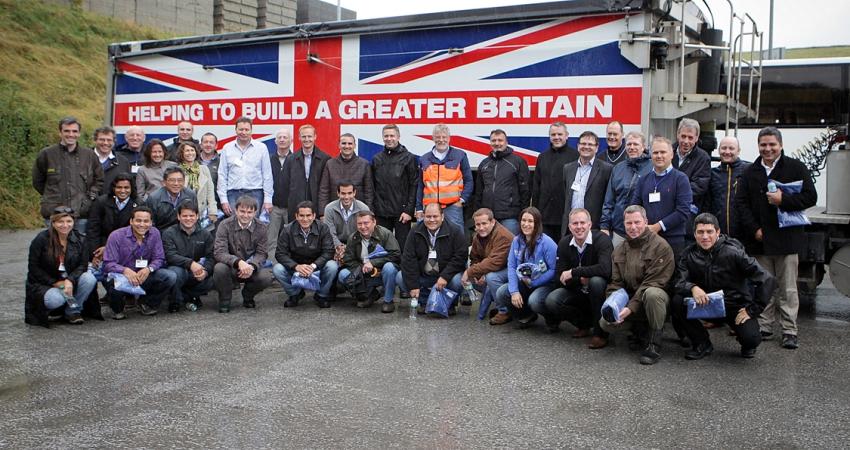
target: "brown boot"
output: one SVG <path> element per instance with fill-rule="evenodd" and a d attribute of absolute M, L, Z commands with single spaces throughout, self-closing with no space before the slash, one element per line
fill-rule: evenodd
<path fill-rule="evenodd" d="M 588 346 L 589 349 L 600 349 L 605 347 L 608 345 L 608 341 L 606 338 L 599 336 L 593 336 Z"/>
<path fill-rule="evenodd" d="M 507 313 L 502 312 L 498 312 L 497 314 L 490 319 L 489 323 L 492 325 L 502 325 L 507 323 L 511 321 L 512 319 L 511 315 Z"/>
<path fill-rule="evenodd" d="M 590 336 L 590 330 L 588 329 L 578 329 L 573 333 L 572 337 L 577 339 L 584 338 Z"/>

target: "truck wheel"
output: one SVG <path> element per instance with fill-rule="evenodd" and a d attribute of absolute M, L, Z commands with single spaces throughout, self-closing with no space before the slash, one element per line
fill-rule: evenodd
<path fill-rule="evenodd" d="M 804 281 L 798 281 L 797 285 L 798 289 L 798 294 L 800 305 L 800 309 L 804 311 L 812 311 L 816 302 L 816 293 L 817 287 L 822 283 L 825 272 L 824 264 L 816 263 L 811 266 L 811 271 L 812 277 Z"/>
<path fill-rule="evenodd" d="M 850 244 L 846 244 L 835 252 L 830 260 L 829 267 L 830 278 L 834 286 L 839 292 L 845 296 L 850 297 Z"/>

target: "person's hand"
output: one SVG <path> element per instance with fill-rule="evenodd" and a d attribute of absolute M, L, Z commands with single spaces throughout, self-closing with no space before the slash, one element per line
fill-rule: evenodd
<path fill-rule="evenodd" d="M 374 267 L 371 262 L 367 262 L 363 264 L 362 269 L 364 274 L 368 275 L 372 273 L 374 269 Z"/>
<path fill-rule="evenodd" d="M 567 270 L 567 271 L 562 272 L 560 278 L 560 282 L 565 285 L 572 279 L 572 275 L 571 270 Z"/>
<path fill-rule="evenodd" d="M 482 286 L 486 284 L 486 278 L 483 276 L 476 279 L 474 279 L 474 283 L 478 285 L 482 285 Z"/>
<path fill-rule="evenodd" d="M 654 233 L 659 234 L 662 230 L 661 226 L 659 223 L 655 223 L 648 226 L 649 229 Z"/>
<path fill-rule="evenodd" d="M 217 214 L 209 214 L 208 216 L 210 221 L 213 223 L 216 223 L 218 218 Z"/>
<path fill-rule="evenodd" d="M 601 230 L 600 231 L 608 236 L 610 236 L 610 231 L 608 230 L 603 229 Z"/>
<path fill-rule="evenodd" d="M 247 279 L 251 277 L 254 272 L 254 267 L 250 264 L 243 260 L 239 262 L 238 267 L 238 278 L 243 279 Z"/>
<path fill-rule="evenodd" d="M 399 218 L 399 222 L 403 223 L 401 224 L 406 224 L 412 220 L 413 219 L 409 214 L 402 212 Z"/>
<path fill-rule="evenodd" d="M 72 297 L 74 293 L 73 286 L 74 288 L 72 281 L 67 279 L 65 279 L 63 289 L 64 295 L 68 297 Z"/>
<path fill-rule="evenodd" d="M 139 270 L 137 273 L 139 284 L 140 285 L 144 283 L 147 280 L 151 273 L 151 269 L 149 267 L 145 267 L 145 268 Z"/>
<path fill-rule="evenodd" d="M 587 286 L 589 282 L 589 278 L 585 277 L 580 277 L 579 279 L 580 283 L 584 286 Z"/>
<path fill-rule="evenodd" d="M 620 312 L 618 319 L 617 324 L 622 324 L 625 320 L 632 312 L 628 307 L 624 307 Z"/>
<path fill-rule="evenodd" d="M 781 189 L 778 189 L 774 192 L 768 192 L 766 193 L 767 199 L 769 204 L 776 206 L 777 206 L 781 205 L 782 199 L 782 193 Z"/>
<path fill-rule="evenodd" d="M 273 208 L 273 204 L 271 203 L 265 203 L 264 202 L 263 207 L 267 213 L 271 214 Z"/>
<path fill-rule="evenodd" d="M 709 298 L 704 290 L 697 286 L 694 286 L 691 290 L 691 292 L 696 304 L 701 306 L 706 304 L 709 302 Z"/>
<path fill-rule="evenodd" d="M 451 205 L 451 206 L 455 206 L 459 208 L 463 208 L 464 207 L 464 203 L 463 202 L 459 200 L 459 201 Z"/>
<path fill-rule="evenodd" d="M 415 213 L 415 217 L 417 221 L 422 221 L 424 218 L 424 211 L 416 211 Z"/>
<path fill-rule="evenodd" d="M 190 270 L 197 281 L 203 281 L 207 275 L 206 271 L 202 265 L 197 262 L 193 261 L 190 266 Z"/>
<path fill-rule="evenodd" d="M 735 323 L 736 325 L 740 325 L 744 323 L 748 320 L 752 318 L 751 317 L 748 313 L 745 308 L 741 308 L 738 312 L 735 319 Z"/>
<path fill-rule="evenodd" d="M 761 242 L 763 239 L 763 232 L 761 228 L 759 228 L 755 233 L 755 237 L 756 241 Z"/>
<path fill-rule="evenodd" d="M 345 244 L 341 244 L 335 247 L 335 254 L 334 259 L 337 261 L 341 261 L 344 255 L 346 248 Z"/>
<path fill-rule="evenodd" d="M 123 269 L 123 274 L 133 286 L 138 286 L 142 283 L 139 280 L 139 278 L 138 273 L 128 268 Z"/>
<path fill-rule="evenodd" d="M 313 267 L 311 265 L 305 264 L 300 264 L 295 267 L 296 272 L 297 272 L 302 276 L 306 278 L 312 275 L 313 271 Z"/>
<path fill-rule="evenodd" d="M 420 289 L 416 288 L 418 289 L 413 289 L 409 290 L 409 294 L 412 299 L 418 299 L 420 294 Z"/>
<path fill-rule="evenodd" d="M 223 203 L 221 204 L 222 210 L 227 216 L 231 216 L 233 212 L 231 208 L 230 207 L 229 203 Z"/>
<path fill-rule="evenodd" d="M 466 270 L 462 272 L 461 279 L 461 283 L 464 284 L 468 283 L 469 281 L 468 270 L 467 272 Z"/>
<path fill-rule="evenodd" d="M 438 290 L 442 290 L 446 287 L 448 283 L 444 278 L 440 277 L 436 280 L 435 287 Z"/>
<path fill-rule="evenodd" d="M 518 293 L 515 293 L 511 294 L 511 302 L 515 308 L 520 309 L 523 307 L 523 299 L 521 294 L 517 292 Z"/>
<path fill-rule="evenodd" d="M 92 261 L 95 265 L 99 265 L 99 264 L 102 260 L 104 251 L 106 246 L 102 246 L 96 249 L 95 249 L 92 255 Z"/>

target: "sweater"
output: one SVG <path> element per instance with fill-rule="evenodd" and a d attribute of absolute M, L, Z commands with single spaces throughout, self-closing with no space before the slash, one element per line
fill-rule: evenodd
<path fill-rule="evenodd" d="M 663 227 L 659 234 L 671 244 L 684 242 L 690 213 L 690 206 L 692 202 L 692 195 L 689 181 L 686 175 L 675 169 L 671 169 L 666 175 L 660 176 L 653 172 L 640 180 L 633 194 L 629 204 L 642 206 L 646 209 L 648 224 L 663 222 Z M 660 194 L 660 200 L 651 202 L 649 195 L 656 192 Z"/>

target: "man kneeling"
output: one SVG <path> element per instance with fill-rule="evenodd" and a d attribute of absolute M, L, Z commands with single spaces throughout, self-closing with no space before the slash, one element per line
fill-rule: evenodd
<path fill-rule="evenodd" d="M 693 297 L 697 308 L 709 302 L 707 294 L 722 290 L 726 316 L 708 321 L 718 323 L 726 323 L 734 331 L 741 346 L 741 357 L 753 358 L 762 339 L 757 318 L 769 300 L 775 287 L 775 279 L 751 257 L 745 253 L 743 245 L 735 239 L 720 234 L 718 218 L 707 212 L 696 217 L 694 234 L 696 242 L 687 248 L 677 263 L 677 281 L 675 285 L 678 294 L 673 303 L 674 307 L 673 314 L 678 316 L 684 321 L 686 333 L 693 344 L 693 349 L 686 352 L 685 358 L 691 360 L 701 359 L 714 351 L 708 332 L 699 320 L 687 318 L 687 306 L 682 297 Z M 750 286 L 754 287 L 755 297 L 751 296 Z"/>
<path fill-rule="evenodd" d="M 345 284 L 357 301 L 357 308 L 367 308 L 380 296 L 376 286 L 382 286 L 384 301 L 381 309 L 382 313 L 391 313 L 395 311 L 393 299 L 400 260 L 400 250 L 399 245 L 392 232 L 378 225 L 374 213 L 367 210 L 356 213 L 355 220 L 357 231 L 349 236 L 342 261 L 343 267 L 339 273 L 339 282 Z M 351 274 L 361 274 L 353 279 Z"/>
<path fill-rule="evenodd" d="M 165 230 L 162 235 L 166 260 L 168 264 L 168 269 L 176 274 L 176 280 L 173 300 L 169 307 L 169 312 L 177 312 L 184 304 L 188 310 L 196 310 L 202 306 L 200 296 L 208 293 L 213 287 L 212 275 L 215 262 L 214 257 L 214 238 L 210 232 L 198 226 L 199 213 L 197 205 L 190 198 L 180 203 L 177 209 L 177 217 L 178 223 Z"/>

